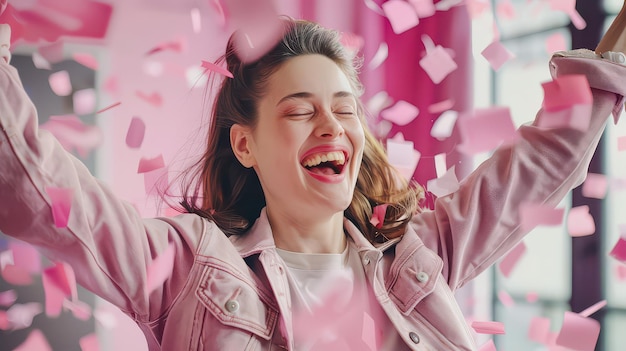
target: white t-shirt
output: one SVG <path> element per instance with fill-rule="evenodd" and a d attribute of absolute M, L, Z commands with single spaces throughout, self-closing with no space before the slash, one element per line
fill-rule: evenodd
<path fill-rule="evenodd" d="M 397 332 L 375 298 L 369 286 L 354 243 L 348 237 L 348 245 L 342 254 L 306 254 L 277 249 L 287 268 L 287 274 L 291 295 L 295 349 L 300 351 L 327 350 L 403 350 L 408 348 L 402 341 Z"/>

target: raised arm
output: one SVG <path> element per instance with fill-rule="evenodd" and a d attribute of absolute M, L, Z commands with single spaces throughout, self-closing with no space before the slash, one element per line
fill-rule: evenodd
<path fill-rule="evenodd" d="M 143 220 L 131 205 L 118 200 L 115 195 L 92 176 L 81 162 L 65 151 L 51 134 L 38 128 L 37 112 L 23 88 L 16 69 L 8 64 L 10 57 L 8 49 L 10 27 L 0 24 L 0 163 L 0 232 L 35 245 L 53 260 L 65 261 L 73 267 L 79 283 L 100 296 L 110 301 L 139 321 L 147 321 L 158 317 L 167 307 L 161 301 L 170 300 L 181 289 L 193 261 L 192 254 L 205 225 L 195 216 L 185 216 L 176 220 L 163 219 Z M 175 269 L 170 279 L 160 288 L 148 295 L 146 291 L 147 267 L 156 256 L 164 251 L 171 243 L 176 249 Z M 57 228 L 53 221 L 51 200 L 47 193 L 49 187 L 72 189 L 73 194 L 71 211 L 67 227 Z"/>
<path fill-rule="evenodd" d="M 444 262 L 443 274 L 452 289 L 460 287 L 499 259 L 519 242 L 527 232 L 521 228 L 519 210 L 523 203 L 540 204 L 555 207 L 571 189 L 581 184 L 586 176 L 589 163 L 601 137 L 608 117 L 613 113 L 617 117 L 623 108 L 624 96 L 626 92 L 626 66 L 612 61 L 620 62 L 623 58 L 621 54 L 605 55 L 605 60 L 591 50 L 574 50 L 555 54 L 550 62 L 550 69 L 554 78 L 574 74 L 585 75 L 591 88 L 593 102 L 589 129 L 585 131 L 564 127 L 547 129 L 539 127 L 541 121 L 552 116 L 541 109 L 532 124 L 523 126 L 518 130 L 520 138 L 514 145 L 501 147 L 461 183 L 459 191 L 436 200 L 434 210 L 415 216 L 412 222 L 412 227 L 426 245 L 440 255 Z M 622 51 L 626 49 L 625 15 L 623 11 L 597 48 L 600 53 L 617 50 Z"/>

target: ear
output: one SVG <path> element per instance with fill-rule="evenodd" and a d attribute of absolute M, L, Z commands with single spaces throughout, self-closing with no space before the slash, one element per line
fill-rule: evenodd
<path fill-rule="evenodd" d="M 255 159 L 250 147 L 251 137 L 251 132 L 250 128 L 239 124 L 233 124 L 230 129 L 230 138 L 231 148 L 239 161 L 244 167 L 249 168 L 255 165 Z"/>

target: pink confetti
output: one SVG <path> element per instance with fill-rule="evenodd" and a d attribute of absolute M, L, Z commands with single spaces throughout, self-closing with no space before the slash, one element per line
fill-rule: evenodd
<path fill-rule="evenodd" d="M 514 300 L 510 295 L 510 294 L 503 290 L 500 290 L 498 293 L 498 298 L 502 305 L 506 307 L 512 307 L 515 305 L 515 301 Z"/>
<path fill-rule="evenodd" d="M 580 316 L 584 317 L 588 317 L 590 316 L 601 309 L 607 305 L 607 301 L 606 300 L 602 300 L 595 304 L 580 312 L 579 313 Z"/>
<path fill-rule="evenodd" d="M 521 242 L 516 246 L 508 253 L 506 255 L 500 262 L 498 266 L 501 272 L 505 277 L 509 277 L 511 273 L 520 260 L 527 250 L 524 242 Z"/>
<path fill-rule="evenodd" d="M 36 329 L 32 331 L 24 342 L 12 351 L 53 351 L 47 340 L 44 335 L 40 330 Z"/>
<path fill-rule="evenodd" d="M 99 64 L 96 58 L 92 55 L 88 53 L 74 53 L 72 56 L 74 60 L 84 66 L 93 70 L 98 70 L 99 66 Z"/>
<path fill-rule="evenodd" d="M 591 118 L 592 105 L 573 105 L 571 108 L 553 112 L 548 112 L 544 111 L 539 117 L 537 121 L 537 126 L 544 128 L 571 128 L 583 131 L 588 130 Z"/>
<path fill-rule="evenodd" d="M 485 344 L 481 345 L 478 351 L 497 351 L 497 350 L 493 341 L 493 340 L 489 339 Z"/>
<path fill-rule="evenodd" d="M 50 199 L 51 205 L 50 203 L 54 223 L 57 228 L 63 228 L 67 227 L 71 210 L 72 205 L 73 193 L 73 189 L 68 188 L 46 187 L 46 192 Z"/>
<path fill-rule="evenodd" d="M 516 141 L 518 137 L 515 126 L 511 117 L 509 107 L 494 107 L 474 110 L 473 115 L 464 114 L 459 117 L 457 123 L 463 144 L 457 145 L 458 150 L 469 155 L 490 151 L 503 144 L 510 144 Z"/>
<path fill-rule="evenodd" d="M 11 330 L 20 330 L 25 329 L 31 327 L 34 318 L 42 312 L 41 304 L 37 302 L 31 302 L 33 303 L 19 304 L 15 304 L 7 310 L 7 319 Z"/>
<path fill-rule="evenodd" d="M 390 164 L 394 166 L 405 179 L 409 180 L 412 178 L 418 163 L 421 157 L 421 153 L 414 149 L 414 143 L 410 141 L 405 141 L 402 134 L 398 133 L 393 139 L 387 139 L 386 145 L 387 147 L 387 153 Z"/>
<path fill-rule="evenodd" d="M 528 338 L 533 341 L 543 344 L 548 344 L 550 336 L 550 326 L 551 322 L 550 319 L 542 317 L 533 317 L 530 323 L 528 334 Z"/>
<path fill-rule="evenodd" d="M 50 317 L 56 317 L 60 315 L 63 305 L 63 301 L 67 298 L 74 300 L 77 298 L 77 291 L 74 272 L 70 266 L 66 263 L 58 262 L 53 266 L 43 271 L 42 278 L 46 298 L 45 305 L 46 315 Z"/>
<path fill-rule="evenodd" d="M 13 254 L 13 265 L 14 265 L 23 269 L 30 273 L 37 274 L 41 273 L 41 258 L 38 250 L 33 246 L 24 242 L 18 241 L 11 241 L 9 244 L 9 248 Z"/>
<path fill-rule="evenodd" d="M 93 113 L 95 109 L 96 103 L 96 94 L 93 88 L 88 88 L 90 89 L 85 89 L 74 92 L 73 97 L 74 113 L 78 115 L 84 115 Z"/>
<path fill-rule="evenodd" d="M 15 291 L 11 289 L 6 291 L 0 292 L 0 306 L 7 307 L 8 307 L 14 304 L 17 299 L 17 295 Z"/>
<path fill-rule="evenodd" d="M 0 252 L 0 269 L 4 269 L 6 266 L 10 265 L 14 265 L 13 256 L 13 252 L 11 249 Z"/>
<path fill-rule="evenodd" d="M 40 126 L 43 129 L 47 130 L 53 134 L 67 151 L 71 152 L 76 151 L 82 157 L 87 157 L 91 151 L 100 145 L 103 140 L 103 135 L 100 129 L 96 126 L 85 125 L 76 115 L 67 115 L 65 116 L 50 116 L 49 120 Z"/>
<path fill-rule="evenodd" d="M 112 312 L 107 310 L 100 307 L 100 308 L 94 310 L 93 313 L 94 319 L 102 326 L 106 329 L 112 329 L 116 327 L 118 323 L 116 316 Z"/>
<path fill-rule="evenodd" d="M 576 0 L 550 0 L 550 5 L 553 10 L 558 10 L 564 12 L 569 15 L 573 25 L 579 30 L 583 30 L 586 26 L 586 21 L 582 17 L 577 11 L 575 7 Z"/>
<path fill-rule="evenodd" d="M 455 166 L 453 166 L 448 169 L 444 175 L 438 178 L 429 180 L 428 179 L 426 189 L 433 194 L 438 197 L 442 197 L 450 194 L 456 192 L 459 188 L 459 182 L 455 170 Z"/>
<path fill-rule="evenodd" d="M 419 62 L 420 66 L 424 69 L 434 83 L 438 84 L 444 80 L 448 75 L 458 68 L 456 63 L 449 54 L 442 46 L 439 45 L 431 50 L 427 50 L 427 55 L 422 58 Z"/>
<path fill-rule="evenodd" d="M 7 312 L 3 310 L 0 310 L 0 330 L 5 330 L 5 331 L 10 329 L 10 323 L 8 319 Z"/>
<path fill-rule="evenodd" d="M 212 71 L 223 75 L 227 77 L 232 78 L 234 77 L 233 74 L 226 69 L 213 63 L 206 61 L 202 60 L 202 64 L 200 65 L 205 69 L 205 73 L 207 71 Z"/>
<path fill-rule="evenodd" d="M 521 225 L 522 231 L 529 231 L 540 225 L 551 226 L 557 226 L 562 224 L 565 211 L 563 208 L 554 208 L 550 206 L 542 204 L 524 203 L 519 208 Z"/>
<path fill-rule="evenodd" d="M 162 155 L 159 155 L 153 158 L 141 158 L 139 164 L 137 173 L 144 173 L 148 172 L 165 167 L 165 165 L 164 160 Z"/>
<path fill-rule="evenodd" d="M 436 155 L 435 154 L 434 159 L 435 169 L 437 177 L 438 178 L 442 177 L 446 172 L 447 170 L 447 164 L 446 157 L 447 159 L 446 153 L 440 153 Z"/>
<path fill-rule="evenodd" d="M 626 239 L 624 236 L 620 237 L 615 245 L 610 252 L 609 255 L 619 261 L 626 264 Z"/>
<path fill-rule="evenodd" d="M 430 132 L 431 136 L 441 141 L 446 139 L 451 136 L 455 125 L 458 118 L 458 112 L 451 110 L 442 113 L 434 122 Z"/>
<path fill-rule="evenodd" d="M 149 50 L 146 54 L 148 56 L 164 51 L 171 51 L 175 52 L 180 53 L 186 50 L 187 44 L 186 38 L 182 37 L 175 40 L 163 42 L 157 45 L 153 48 Z"/>
<path fill-rule="evenodd" d="M 548 112 L 554 112 L 570 108 L 574 105 L 592 105 L 593 99 L 588 81 L 584 75 L 564 75 L 550 82 L 542 83 L 544 93 L 543 108 Z"/>
<path fill-rule="evenodd" d="M 190 12 L 190 16 L 194 33 L 200 33 L 202 28 L 201 14 L 199 9 L 197 7 L 193 7 Z"/>
<path fill-rule="evenodd" d="M 122 104 L 120 103 L 122 102 L 116 102 L 95 112 L 97 114 L 99 114 L 114 108 Z"/>
<path fill-rule="evenodd" d="M 583 205 L 571 208 L 568 214 L 567 222 L 567 226 L 569 234 L 573 237 L 587 236 L 595 233 L 595 223 L 593 218 L 589 212 L 589 205 Z"/>
<path fill-rule="evenodd" d="M 481 53 L 482 56 L 487 59 L 493 69 L 497 71 L 508 61 L 515 57 L 502 43 L 498 41 L 494 41 L 485 48 Z"/>
<path fill-rule="evenodd" d="M 527 302 L 532 303 L 534 303 L 538 301 L 539 297 L 538 293 L 534 292 L 529 292 L 526 294 L 526 298 Z"/>
<path fill-rule="evenodd" d="M 431 16 L 436 13 L 436 8 L 432 0 L 409 0 L 409 2 L 413 7 L 416 13 L 419 18 L 426 18 Z"/>
<path fill-rule="evenodd" d="M 419 109 L 413 105 L 405 101 L 400 100 L 391 107 L 381 112 L 381 117 L 399 126 L 404 126 L 410 123 L 417 117 L 419 113 Z"/>
<path fill-rule="evenodd" d="M 88 335 L 84 336 L 79 339 L 79 344 L 81 348 L 81 351 L 99 351 L 100 347 L 98 339 L 97 334 L 93 333 Z"/>
<path fill-rule="evenodd" d="M 174 262 L 175 252 L 175 247 L 173 243 L 170 243 L 167 248 L 154 259 L 149 265 L 147 269 L 147 273 L 146 292 L 149 294 L 161 285 L 171 276 Z"/>
<path fill-rule="evenodd" d="M 142 119 L 138 117 L 133 117 L 130 124 L 126 137 L 126 143 L 128 147 L 133 148 L 139 148 L 143 141 L 145 133 L 146 126 Z"/>
<path fill-rule="evenodd" d="M 388 0 L 381 5 L 383 11 L 388 19 L 395 34 L 400 34 L 418 25 L 419 23 L 419 18 L 413 6 L 406 1 L 398 0 Z"/>
<path fill-rule="evenodd" d="M 626 136 L 622 136 L 618 137 L 618 151 L 625 151 L 626 149 Z"/>
<path fill-rule="evenodd" d="M 72 91 L 72 87 L 69 74 L 67 71 L 63 70 L 51 74 L 49 77 L 49 83 L 52 90 L 56 95 L 61 96 L 69 96 Z"/>
<path fill-rule="evenodd" d="M 504 326 L 501 322 L 487 321 L 473 321 L 471 326 L 477 333 L 482 334 L 505 334 Z"/>
<path fill-rule="evenodd" d="M 92 314 L 91 310 L 91 306 L 81 301 L 77 300 L 72 301 L 64 299 L 62 303 L 64 308 L 70 310 L 75 318 L 84 321 L 88 320 Z"/>
<path fill-rule="evenodd" d="M 563 34 L 561 33 L 557 33 L 550 36 L 546 39 L 546 48 L 547 52 L 551 54 L 557 52 L 567 50 L 567 45 L 566 40 Z"/>
<path fill-rule="evenodd" d="M 428 108 L 428 112 L 432 114 L 435 114 L 444 112 L 453 108 L 456 102 L 452 99 L 447 99 L 436 103 L 431 104 Z"/>
<path fill-rule="evenodd" d="M 42 58 L 43 58 L 50 64 L 54 64 L 60 62 L 64 60 L 64 44 L 61 40 L 51 44 L 38 47 L 38 51 Z"/>
<path fill-rule="evenodd" d="M 370 61 L 368 66 L 370 70 L 373 70 L 380 66 L 387 58 L 388 56 L 388 45 L 384 42 L 379 45 L 379 46 L 376 52 Z"/>
<path fill-rule="evenodd" d="M 511 1 L 509 0 L 504 0 L 506 1 L 502 1 L 498 2 L 496 10 L 498 17 L 502 19 L 511 19 L 515 18 L 515 9 Z"/>
<path fill-rule="evenodd" d="M 32 57 L 33 63 L 36 68 L 41 69 L 51 70 L 52 68 L 50 63 L 38 52 L 33 52 Z"/>
<path fill-rule="evenodd" d="M 382 204 L 374 207 L 370 221 L 371 224 L 375 227 L 379 229 L 382 227 L 386 215 L 386 211 L 388 206 L 388 204 Z"/>
<path fill-rule="evenodd" d="M 151 196 L 153 195 L 158 196 L 162 190 L 166 189 L 169 183 L 168 178 L 168 174 L 169 172 L 168 167 L 163 167 L 144 173 L 144 186 L 146 195 Z"/>
<path fill-rule="evenodd" d="M 270 0 L 258 0 L 250 2 L 250 1 L 229 2 L 227 12 L 230 16 L 229 20 L 232 21 L 233 27 L 239 29 L 234 33 L 233 40 L 235 51 L 239 58 L 245 63 L 253 62 L 272 49 L 282 36 L 284 30 L 284 26 L 278 15 L 274 1 Z"/>
<path fill-rule="evenodd" d="M 602 174 L 588 173 L 582 187 L 582 195 L 589 198 L 603 199 L 606 195 L 608 188 L 608 180 L 606 176 Z"/>
<path fill-rule="evenodd" d="M 12 285 L 19 286 L 27 286 L 33 284 L 33 279 L 31 274 L 25 269 L 12 265 L 6 265 L 1 272 L 2 278 L 8 283 Z"/>
<path fill-rule="evenodd" d="M 582 351 L 594 351 L 600 332 L 600 324 L 593 319 L 581 316 L 576 313 L 566 311 L 564 317 L 561 329 L 556 340 L 556 345 L 566 347 L 573 350 Z"/>
<path fill-rule="evenodd" d="M 156 107 L 160 107 L 161 106 L 163 102 L 163 98 L 162 97 L 159 93 L 155 92 L 149 95 L 145 93 L 140 91 L 136 91 L 136 95 L 143 100 L 147 102 Z"/>
<path fill-rule="evenodd" d="M 626 266 L 624 265 L 617 265 L 616 270 L 616 276 L 618 280 L 622 282 L 626 282 Z M 625 249 L 624 253 L 626 254 L 626 249 Z M 625 264 L 626 262 L 626 261 L 624 262 Z M 626 243 L 625 246 L 626 247 Z"/>

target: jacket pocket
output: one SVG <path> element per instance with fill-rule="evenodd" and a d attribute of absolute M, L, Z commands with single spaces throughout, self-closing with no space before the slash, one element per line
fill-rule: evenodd
<path fill-rule="evenodd" d="M 390 297 L 404 315 L 408 315 L 422 299 L 433 292 L 442 270 L 443 266 L 443 261 L 439 256 L 422 244 L 420 244 L 404 263 L 402 263 L 396 271 L 390 273 L 396 276 L 390 280 L 391 284 L 388 288 Z"/>
<path fill-rule="evenodd" d="M 256 282 L 248 273 L 241 273 L 231 267 L 225 266 L 224 262 L 219 261 L 214 263 L 207 262 L 195 293 L 201 303 L 219 324 L 249 332 L 265 340 L 270 340 L 278 319 L 278 309 L 272 305 L 271 298 Z"/>

